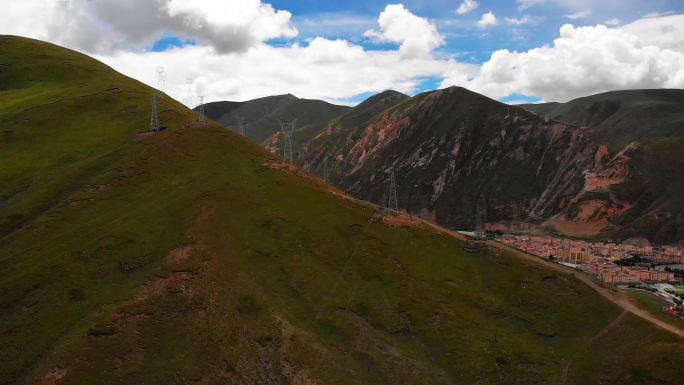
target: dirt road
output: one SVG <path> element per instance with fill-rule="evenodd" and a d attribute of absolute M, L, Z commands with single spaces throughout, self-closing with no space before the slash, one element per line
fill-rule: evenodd
<path fill-rule="evenodd" d="M 587 274 L 562 265 L 557 264 L 493 241 L 487 241 L 487 245 L 507 252 L 526 261 L 540 265 L 550 270 L 564 274 L 571 274 L 576 278 L 584 283 L 601 295 L 627 311 L 665 330 L 684 338 L 684 330 L 668 323 L 656 317 L 649 312 L 640 308 L 630 301 L 628 295 L 617 289 L 610 289 L 602 286 L 595 282 L 591 276 Z"/>
<path fill-rule="evenodd" d="M 528 262 L 542 266 L 549 270 L 568 275 L 572 275 L 576 278 L 590 287 L 602 296 L 619 306 L 624 310 L 633 314 L 651 323 L 660 328 L 670 332 L 684 339 L 684 329 L 677 327 L 662 320 L 631 302 L 627 294 L 617 289 L 606 288 L 597 283 L 591 276 L 583 272 L 580 272 L 568 267 L 548 261 L 494 241 L 487 241 L 486 244 L 491 247 L 501 250 Z M 447 229 L 429 221 L 417 218 L 426 225 L 436 230 L 451 236 L 460 240 L 465 240 L 465 236 L 453 230 Z"/>
<path fill-rule="evenodd" d="M 592 338 L 587 345 L 585 349 L 588 350 L 591 345 L 597 340 L 606 334 L 612 329 L 616 327 L 625 317 L 628 313 L 627 310 L 623 310 L 617 318 L 616 318 L 609 324 L 595 335 Z M 567 378 L 571 368 L 573 361 L 574 363 L 575 356 L 572 356 L 567 362 L 561 375 L 560 385 L 565 385 L 567 381 Z"/>

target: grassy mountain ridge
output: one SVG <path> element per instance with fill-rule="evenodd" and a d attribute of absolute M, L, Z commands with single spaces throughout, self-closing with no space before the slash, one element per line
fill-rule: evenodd
<path fill-rule="evenodd" d="M 259 143 L 263 143 L 272 136 L 280 132 L 279 120 L 290 122 L 297 119 L 296 129 L 312 129 L 316 131 L 321 130 L 329 120 L 339 115 L 348 109 L 348 107 L 335 105 L 318 100 L 301 99 L 289 94 L 261 98 L 243 102 L 222 102 L 206 103 L 205 108 L 207 116 L 227 127 L 239 132 L 239 119 L 244 118 L 245 136 Z"/>
<path fill-rule="evenodd" d="M 633 141 L 644 141 L 652 138 L 675 137 L 680 137 L 684 135 L 684 90 L 674 89 L 643 89 L 614 91 L 575 99 L 566 103 L 530 104 L 520 106 L 534 112 L 539 113 L 561 121 L 580 126 L 588 126 L 598 129 L 602 135 L 602 139 L 616 147 L 621 148 Z"/>
<path fill-rule="evenodd" d="M 169 98 L 160 99 L 161 134 L 147 135 L 152 89 L 116 73 L 88 57 L 49 44 L 16 37 L 0 36 L 0 136 L 0 217 L 6 225 L 0 238 L 0 384 L 95 384 L 238 383 L 243 384 L 494 383 L 527 384 L 557 382 L 567 362 L 573 361 L 568 383 L 592 383 L 608 375 L 619 383 L 676 383 L 682 376 L 684 353 L 680 340 L 630 316 L 602 337 L 594 340 L 621 312 L 571 276 L 559 275 L 504 255 L 464 253 L 460 242 L 424 226 L 393 229 L 382 223 L 373 206 L 354 201 L 313 177 L 291 170 L 256 145 L 212 122 L 197 125 L 195 114 Z"/>

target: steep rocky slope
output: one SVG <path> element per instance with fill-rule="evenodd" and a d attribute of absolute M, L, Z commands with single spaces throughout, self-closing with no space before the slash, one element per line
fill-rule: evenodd
<path fill-rule="evenodd" d="M 533 104 L 521 106 L 540 115 L 579 126 L 588 126 L 595 130 L 601 143 L 605 143 L 612 152 L 627 156 L 622 163 L 623 174 L 630 173 L 623 183 L 612 183 L 611 191 L 630 203 L 631 209 L 612 220 L 619 228 L 617 235 L 631 236 L 646 235 L 654 242 L 675 242 L 684 238 L 684 166 L 684 90 L 670 89 L 646 89 L 609 92 L 576 99 L 566 103 Z"/>
<path fill-rule="evenodd" d="M 528 228 L 530 224 L 548 227 L 567 234 L 588 236 L 600 234 L 616 238 L 639 233 L 648 222 L 648 235 L 653 241 L 669 243 L 684 239 L 681 200 L 676 200 L 684 191 L 674 178 L 653 180 L 653 170 L 666 159 L 681 162 L 681 153 L 677 153 L 676 146 L 670 146 L 666 156 L 653 157 L 654 148 L 647 139 L 635 144 L 600 128 L 574 125 L 543 117 L 518 107 L 505 105 L 461 88 L 451 88 L 419 95 L 376 115 L 371 121 L 338 129 L 333 124 L 307 144 L 300 163 L 319 165 L 312 168 L 320 175 L 320 165 L 326 165 L 332 182 L 354 195 L 380 203 L 386 198 L 391 170 L 395 172 L 398 185 L 400 207 L 453 228 L 473 228 L 478 218 L 491 226 Z M 631 131 L 623 137 L 641 137 Z"/>
<path fill-rule="evenodd" d="M 465 383 L 540 384 L 557 382 L 572 362 L 567 383 L 597 383 L 608 377 L 622 384 L 675 383 L 684 376 L 684 349 L 678 339 L 632 316 L 618 318 L 620 311 L 570 275 L 560 275 L 504 255 L 464 253 L 461 243 L 426 226 L 389 228 L 370 205 L 355 201 L 324 183 L 282 163 L 247 140 L 214 123 L 197 124 L 195 114 L 168 97 L 159 100 L 162 132 L 149 135 L 150 100 L 156 91 L 119 74 L 104 65 L 75 52 L 28 39 L 0 35 L 0 266 L 0 384 L 444 384 Z"/>

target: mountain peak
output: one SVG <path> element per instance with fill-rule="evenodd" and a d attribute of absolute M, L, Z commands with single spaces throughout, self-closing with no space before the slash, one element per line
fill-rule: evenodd
<path fill-rule="evenodd" d="M 389 104 L 399 100 L 402 101 L 410 98 L 410 97 L 400 92 L 392 90 L 387 90 L 372 96 L 368 98 L 358 105 L 357 108 L 368 108 L 373 105 L 382 104 Z"/>

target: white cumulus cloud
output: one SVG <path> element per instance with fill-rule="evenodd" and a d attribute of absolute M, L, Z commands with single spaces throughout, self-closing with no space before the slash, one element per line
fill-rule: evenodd
<path fill-rule="evenodd" d="M 591 14 L 591 10 L 583 10 L 585 11 L 580 11 L 570 14 L 564 15 L 564 17 L 569 19 L 572 20 L 582 19 L 587 17 Z"/>
<path fill-rule="evenodd" d="M 0 14 L 0 32 L 37 38 L 89 52 L 108 52 L 119 50 L 142 49 L 150 45 L 164 33 L 171 33 L 194 39 L 203 44 L 211 45 L 221 53 L 242 52 L 268 39 L 297 36 L 297 30 L 290 25 L 291 14 L 286 11 L 276 10 L 270 5 L 256 0 L 60 0 L 24 0 L 5 3 Z"/>
<path fill-rule="evenodd" d="M 243 54 L 215 55 L 211 47 L 189 46 L 161 52 L 121 52 L 114 55 L 98 56 L 100 60 L 128 75 L 154 85 L 156 74 L 153 69 L 158 65 L 164 66 L 167 74 L 177 80 L 169 83 L 168 93 L 180 100 L 187 92 L 187 87 L 182 80 L 189 77 L 194 78 L 193 93 L 202 93 L 207 96 L 207 101 L 226 100 L 246 100 L 269 95 L 291 93 L 300 97 L 321 99 L 336 102 L 367 92 L 379 92 L 389 88 L 408 93 L 415 92 L 423 77 L 442 77 L 447 72 L 471 74 L 477 69 L 476 65 L 460 63 L 454 60 L 438 60 L 431 57 L 404 58 L 398 51 L 370 51 L 344 40 L 331 40 L 319 37 L 304 45 L 297 44 L 287 47 L 274 47 L 263 43 Z"/>
<path fill-rule="evenodd" d="M 521 11 L 536 5 L 541 4 L 545 2 L 545 0 L 517 0 L 518 8 Z"/>
<path fill-rule="evenodd" d="M 660 17 L 654 16 L 641 19 L 628 24 L 621 27 L 622 30 L 634 35 L 638 36 L 643 43 L 656 46 L 663 48 L 667 48 L 684 52 L 684 14 L 670 15 Z"/>
<path fill-rule="evenodd" d="M 507 17 L 503 19 L 509 24 L 515 26 L 530 25 L 535 25 L 545 20 L 545 17 L 540 17 L 529 15 L 525 15 L 519 18 L 513 18 Z"/>
<path fill-rule="evenodd" d="M 391 42 L 400 44 L 400 53 L 405 57 L 411 58 L 416 57 L 425 57 L 433 50 L 444 43 L 444 37 L 439 33 L 435 24 L 424 18 L 419 17 L 413 14 L 401 4 L 391 4 L 386 6 L 385 10 L 381 13 L 378 19 L 378 23 L 380 27 L 380 31 L 374 30 L 369 30 L 365 32 L 365 36 L 374 38 L 382 42 Z"/>
<path fill-rule="evenodd" d="M 494 26 L 498 24 L 498 20 L 495 15 L 495 14 L 491 12 L 488 12 L 483 14 L 478 22 L 478 27 L 482 28 L 486 28 L 490 26 Z"/>
<path fill-rule="evenodd" d="M 175 20 L 180 20 L 186 35 L 211 44 L 220 52 L 243 51 L 256 44 L 270 39 L 282 37 L 293 37 L 297 35 L 298 31 L 290 25 L 291 14 L 286 11 L 275 11 L 270 4 L 265 4 L 258 0 L 168 0 L 164 7 L 170 19 Z"/>
<path fill-rule="evenodd" d="M 464 0 L 457 9 L 456 12 L 457 14 L 462 15 L 469 13 L 474 10 L 478 7 L 478 2 L 475 0 Z"/>
<path fill-rule="evenodd" d="M 560 37 L 553 41 L 553 45 L 536 48 L 525 52 L 512 52 L 508 50 L 499 50 L 493 53 L 490 59 L 482 65 L 477 75 L 464 81 L 462 76 L 445 79 L 441 86 L 461 85 L 495 98 L 504 97 L 514 93 L 541 97 L 545 100 L 564 101 L 590 94 L 619 89 L 654 88 L 684 88 L 684 52 L 648 44 L 649 36 L 641 37 L 626 30 L 611 28 L 602 25 L 577 28 L 567 24 L 560 28 Z"/>
<path fill-rule="evenodd" d="M 153 86 L 157 86 L 157 66 L 165 68 L 167 94 L 182 101 L 187 93 L 186 77 L 195 79 L 191 92 L 205 95 L 207 101 L 224 100 L 242 100 L 282 93 L 293 93 L 301 97 L 341 101 L 366 93 L 394 89 L 409 93 L 416 91 L 425 78 L 442 78 L 447 73 L 473 73 L 478 66 L 434 56 L 431 51 L 445 42 L 434 23 L 412 13 L 401 4 L 388 5 L 377 20 L 378 30 L 366 33 L 377 40 L 398 43 L 399 49 L 372 50 L 342 39 L 332 40 L 316 36 L 305 43 L 292 43 L 275 46 L 268 43 L 269 39 L 297 35 L 289 12 L 275 9 L 259 0 L 24 0 L 10 3 L 0 15 L 0 33 L 23 35 L 49 41 L 90 54 L 121 72 Z M 145 48 L 166 34 L 196 41 L 196 45 L 173 48 L 162 52 L 150 52 Z"/>
<path fill-rule="evenodd" d="M 277 46 L 269 43 L 269 39 L 293 37 L 297 32 L 291 14 L 258 0 L 23 0 L 7 2 L 0 13 L 0 33 L 28 36 L 57 43 L 95 56 L 117 70 L 153 86 L 157 85 L 155 67 L 164 66 L 168 94 L 180 100 L 187 92 L 186 77 L 196 78 L 193 93 L 203 93 L 209 100 L 242 100 L 288 92 L 301 97 L 343 101 L 361 94 L 393 89 L 409 93 L 417 91 L 425 79 L 443 79 L 442 86 L 460 85 L 494 98 L 500 98 L 514 93 L 561 101 L 614 89 L 684 87 L 684 15 L 653 16 L 613 28 L 601 25 L 581 27 L 563 26 L 553 44 L 519 52 L 497 49 L 483 65 L 463 63 L 433 51 L 446 41 L 433 22 L 414 14 L 400 4 L 389 4 L 377 18 L 377 27 L 365 34 L 378 41 L 396 43 L 398 48 L 373 49 L 342 39 L 333 40 L 315 36 L 306 42 L 291 40 Z M 198 44 L 149 53 L 146 48 L 165 34 L 195 40 Z M 505 23 L 514 26 L 535 23 L 535 17 L 524 15 L 516 18 L 505 18 Z M 495 15 L 487 11 L 479 22 L 482 27 L 499 24 Z M 576 10 L 586 9 L 583 2 Z"/>

